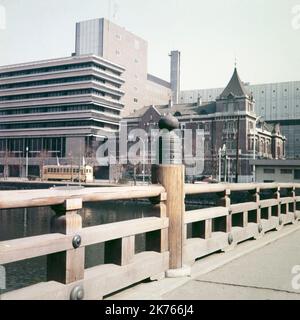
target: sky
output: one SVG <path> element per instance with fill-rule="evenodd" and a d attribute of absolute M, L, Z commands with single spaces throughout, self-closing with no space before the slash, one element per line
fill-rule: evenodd
<path fill-rule="evenodd" d="M 67 56 L 74 52 L 75 42 L 75 23 L 88 19 L 105 17 L 147 40 L 149 45 L 148 62 L 148 72 L 169 81 L 169 54 L 171 50 L 180 50 L 182 55 L 181 68 L 181 86 L 182 90 L 219 87 L 224 87 L 231 77 L 236 59 L 239 72 L 243 81 L 252 84 L 300 80 L 300 0 L 133 0 L 0 0 L 0 65 L 4 65 Z"/>

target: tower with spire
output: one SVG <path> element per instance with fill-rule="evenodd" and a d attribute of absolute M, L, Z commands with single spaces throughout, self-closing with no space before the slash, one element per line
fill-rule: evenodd
<path fill-rule="evenodd" d="M 235 64 L 234 72 L 228 84 L 216 101 L 217 103 L 217 112 L 228 113 L 236 114 L 240 112 L 254 112 L 255 102 L 251 94 L 248 93 L 244 85 L 239 76 L 236 65 Z"/>

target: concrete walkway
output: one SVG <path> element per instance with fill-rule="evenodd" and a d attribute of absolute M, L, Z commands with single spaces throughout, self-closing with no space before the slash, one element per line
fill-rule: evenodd
<path fill-rule="evenodd" d="M 166 279 L 146 284 L 142 284 L 120 293 L 109 299 L 161 299 L 166 300 L 170 299 L 179 300 L 206 300 L 217 299 L 228 300 L 245 299 L 249 300 L 254 299 L 287 299 L 300 300 L 300 227 L 299 226 L 287 226 L 282 230 L 278 232 L 271 232 L 261 239 L 256 241 L 248 241 L 239 245 L 236 249 L 226 253 L 215 254 L 196 263 L 192 269 L 192 274 L 190 278 L 170 279 Z M 293 268 L 299 264 L 298 276 L 292 273 Z M 292 285 L 293 278 L 295 284 L 299 286 Z"/>

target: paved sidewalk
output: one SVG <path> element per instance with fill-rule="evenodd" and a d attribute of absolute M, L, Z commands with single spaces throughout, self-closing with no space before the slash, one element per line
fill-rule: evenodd
<path fill-rule="evenodd" d="M 242 257 L 227 264 L 207 274 L 195 278 L 184 285 L 169 293 L 164 295 L 163 299 L 230 299 L 300 299 L 300 289 L 293 288 L 292 281 L 296 274 L 292 274 L 293 267 L 300 264 L 300 230 Z M 300 285 L 300 266 L 299 269 L 299 277 L 293 280 Z"/>
<path fill-rule="evenodd" d="M 289 299 L 300 300 L 300 289 L 293 288 L 292 283 L 293 277 L 295 283 L 300 285 L 300 268 L 299 266 L 298 280 L 292 272 L 293 267 L 300 264 L 300 225 L 295 226 L 287 226 L 282 230 L 278 232 L 270 232 L 261 239 L 254 241 L 247 241 L 237 246 L 234 250 L 224 253 L 218 253 L 201 260 L 194 264 L 191 277 L 180 278 L 176 279 L 164 279 L 159 281 L 148 283 L 144 283 L 123 291 L 109 298 L 110 300 L 139 299 L 150 300 L 154 299 L 195 300 L 206 300 L 219 299 L 226 300 L 245 299 L 249 300 L 254 299 Z"/>

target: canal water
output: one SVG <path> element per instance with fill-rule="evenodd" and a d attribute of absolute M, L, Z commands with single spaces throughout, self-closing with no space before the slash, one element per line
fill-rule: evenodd
<path fill-rule="evenodd" d="M 45 208 L 36 208 L 9 210 L 0 210 L 0 241 L 10 240 L 20 238 L 28 237 L 50 233 L 50 221 L 54 211 L 47 207 Z M 148 202 L 126 201 L 128 202 L 114 201 L 115 202 L 93 203 L 85 204 L 80 213 L 83 219 L 83 227 L 87 227 L 115 222 L 140 218 L 154 216 L 156 209 Z M 4 266 L 6 270 L 6 291 L 10 291 L 37 283 L 46 281 L 46 256 L 8 264 Z M 98 244 L 86 248 L 85 263 L 85 269 L 104 263 L 104 244 Z M 136 236 L 136 252 L 140 252 L 144 250 L 145 246 L 145 235 Z"/>

